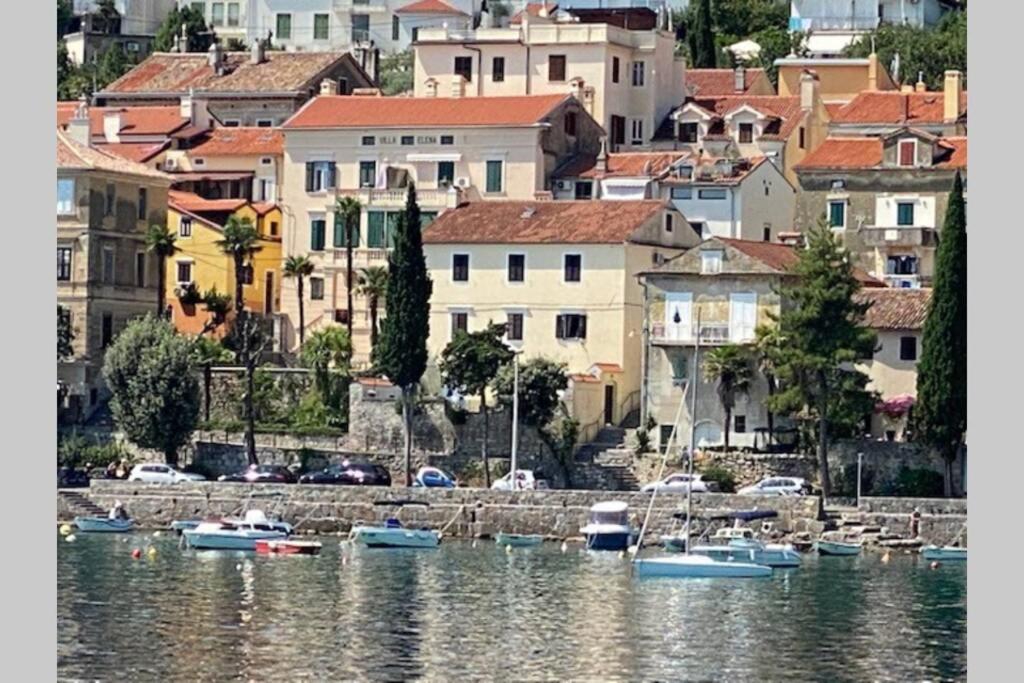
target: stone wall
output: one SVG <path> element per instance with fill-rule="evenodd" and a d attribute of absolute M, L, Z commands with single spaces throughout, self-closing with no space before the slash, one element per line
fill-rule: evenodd
<path fill-rule="evenodd" d="M 862 493 L 866 494 L 883 490 L 894 482 L 903 468 L 914 469 L 927 469 L 940 474 L 944 473 L 944 461 L 935 453 L 915 443 L 865 440 L 843 440 L 832 444 L 829 453 L 830 474 L 834 484 L 847 473 L 856 478 L 857 452 L 864 453 L 862 469 Z M 955 490 L 960 490 L 962 483 L 962 456 L 953 463 L 953 482 Z"/>
<path fill-rule="evenodd" d="M 257 414 L 257 421 L 266 421 L 276 415 L 285 415 L 299 404 L 303 396 L 312 389 L 313 376 L 306 369 L 274 368 L 258 368 L 256 375 L 257 393 L 263 400 L 257 400 L 257 410 L 266 414 Z M 245 377 L 243 368 L 224 367 L 211 369 L 208 376 L 209 384 L 209 408 L 206 404 L 207 388 L 207 374 L 201 372 L 199 377 L 201 400 L 200 419 L 218 422 L 239 421 L 243 419 L 243 409 L 242 398 L 245 387 Z"/>

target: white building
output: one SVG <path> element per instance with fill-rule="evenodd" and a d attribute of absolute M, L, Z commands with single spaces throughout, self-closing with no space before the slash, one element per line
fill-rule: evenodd
<path fill-rule="evenodd" d="M 810 33 L 807 43 L 808 50 L 815 56 L 837 55 L 846 47 L 864 35 L 876 29 L 882 23 L 905 24 L 917 27 L 933 26 L 937 23 L 944 12 L 959 6 L 958 0 L 791 0 L 790 30 Z"/>
<path fill-rule="evenodd" d="M 120 17 L 120 33 L 130 35 L 154 35 L 175 5 L 177 0 L 114 0 L 113 4 Z M 72 7 L 74 16 L 81 16 L 88 13 L 96 12 L 99 4 L 97 0 L 74 0 Z M 179 1 L 177 4 L 187 4 Z"/>

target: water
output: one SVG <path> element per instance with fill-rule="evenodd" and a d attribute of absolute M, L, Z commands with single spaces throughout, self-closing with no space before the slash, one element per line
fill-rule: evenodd
<path fill-rule="evenodd" d="M 226 681 L 309 680 L 424 680 L 865 681 L 964 680 L 966 673 L 966 567 L 947 564 L 934 571 L 918 558 L 896 555 L 886 565 L 873 553 L 854 558 L 821 558 L 807 554 L 802 569 L 776 570 L 771 580 L 640 580 L 630 577 L 628 563 L 613 553 L 586 553 L 573 546 L 563 555 L 556 543 L 507 555 L 492 543 L 445 542 L 438 550 L 341 550 L 335 537 L 326 538 L 319 557 L 275 557 L 242 553 L 180 551 L 175 537 L 79 535 L 75 543 L 58 542 L 58 666 L 61 679 Z M 131 549 L 151 544 L 158 550 L 155 558 L 130 559 Z"/>

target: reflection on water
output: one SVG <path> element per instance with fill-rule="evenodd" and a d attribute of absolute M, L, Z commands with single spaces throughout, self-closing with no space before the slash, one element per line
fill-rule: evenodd
<path fill-rule="evenodd" d="M 934 572 L 916 558 L 898 556 L 885 565 L 873 554 L 849 559 L 806 556 L 803 569 L 776 572 L 771 579 L 746 581 L 637 580 L 629 575 L 628 563 L 613 553 L 561 552 L 555 543 L 507 554 L 491 544 L 445 543 L 439 550 L 342 550 L 333 538 L 325 539 L 320 557 L 267 557 L 235 552 L 181 551 L 173 538 L 121 537 L 81 534 L 75 544 L 60 542 L 58 554 L 58 665 L 61 678 L 196 680 L 401 679 L 458 680 L 894 680 L 961 679 L 966 671 L 966 567 L 949 564 Z M 154 559 L 131 560 L 132 547 L 153 543 L 158 551 Z"/>

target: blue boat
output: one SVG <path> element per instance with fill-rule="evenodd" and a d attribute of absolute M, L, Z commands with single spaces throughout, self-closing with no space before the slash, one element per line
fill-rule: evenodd
<path fill-rule="evenodd" d="M 628 513 L 628 505 L 620 501 L 609 501 L 595 504 L 591 508 L 588 524 L 581 528 L 581 533 L 586 537 L 587 549 L 592 550 L 621 551 L 625 550 L 634 542 L 638 531 L 629 524 Z"/>
<path fill-rule="evenodd" d="M 106 517 L 75 517 L 74 524 L 80 531 L 86 532 L 122 533 L 131 531 L 134 526 L 134 521 L 130 519 L 119 518 L 113 519 Z"/>

